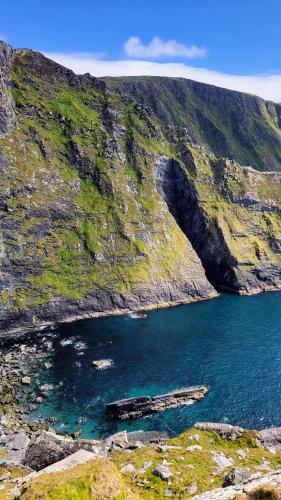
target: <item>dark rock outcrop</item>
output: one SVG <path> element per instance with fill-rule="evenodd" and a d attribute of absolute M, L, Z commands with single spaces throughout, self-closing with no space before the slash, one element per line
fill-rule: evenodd
<path fill-rule="evenodd" d="M 242 436 L 245 430 L 242 428 L 238 426 L 234 426 L 229 424 L 220 423 L 204 422 L 199 422 L 195 424 L 195 428 L 209 432 L 216 432 L 220 437 L 224 439 L 228 439 L 233 441 L 237 439 Z"/>
<path fill-rule="evenodd" d="M 162 395 L 152 397 L 150 396 L 138 397 L 126 399 L 107 404 L 106 408 L 107 412 L 111 417 L 116 418 L 123 419 L 140 417 L 152 413 L 162 411 L 168 409 L 191 404 L 204 398 L 208 390 L 205 386 L 198 387 L 187 388 L 175 391 Z"/>

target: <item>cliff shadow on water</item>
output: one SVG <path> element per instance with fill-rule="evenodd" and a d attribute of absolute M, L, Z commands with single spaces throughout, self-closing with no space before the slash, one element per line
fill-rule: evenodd
<path fill-rule="evenodd" d="M 157 191 L 166 203 L 170 212 L 180 228 L 189 240 L 200 259 L 205 270 L 207 278 L 212 285 L 218 290 L 222 290 L 234 292 L 239 290 L 239 286 L 233 268 L 235 264 L 224 241 L 223 235 L 215 220 L 213 221 L 214 227 L 210 227 L 206 222 L 202 209 L 199 205 L 194 187 L 177 161 L 173 159 L 161 156 L 155 166 L 155 181 Z"/>

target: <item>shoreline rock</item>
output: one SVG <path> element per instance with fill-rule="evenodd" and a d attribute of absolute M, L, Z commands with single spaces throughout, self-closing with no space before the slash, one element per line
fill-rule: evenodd
<path fill-rule="evenodd" d="M 162 411 L 171 408 L 192 404 L 204 398 L 208 391 L 208 388 L 204 386 L 196 386 L 198 387 L 193 387 L 181 389 L 165 394 L 152 397 L 150 396 L 144 396 L 125 399 L 113 402 L 106 405 L 106 410 L 110 417 L 120 419 L 122 420 L 130 418 L 135 418 L 152 413 Z"/>

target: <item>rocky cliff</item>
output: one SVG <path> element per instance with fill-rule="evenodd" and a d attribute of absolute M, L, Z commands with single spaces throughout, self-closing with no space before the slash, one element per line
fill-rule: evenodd
<path fill-rule="evenodd" d="M 213 86 L 181 78 L 149 77 L 122 77 L 104 79 L 109 87 L 134 98 L 138 103 L 149 106 L 164 125 L 182 127 L 186 127 L 193 142 L 205 146 L 208 151 L 220 156 L 227 157 L 245 165 L 251 165 L 260 170 L 280 170 L 281 150 L 281 105 L 266 101 L 258 97 Z"/>
<path fill-rule="evenodd" d="M 27 50 L 15 50 L 1 42 L 0 47 L 1 78 L 0 93 L 0 202 L 1 218 L 0 241 L 0 327 L 2 331 L 16 328 L 37 326 L 45 322 L 168 305 L 215 297 L 219 288 L 246 294 L 280 287 L 280 227 L 281 175 L 277 172 L 257 172 L 252 168 L 240 167 L 235 161 L 224 159 L 193 143 L 191 131 L 177 125 L 167 126 L 153 110 L 119 91 L 109 90 L 104 82 L 89 75 L 78 76 L 38 53 Z M 264 148 L 272 152 L 272 170 L 277 169 L 279 158 L 278 106 L 263 101 L 263 105 L 274 117 L 268 124 L 266 116 L 264 124 L 277 142 L 271 150 L 265 133 Z M 248 110 L 250 121 L 257 119 L 255 109 Z M 248 96 L 238 95 L 241 102 L 247 100 Z"/>

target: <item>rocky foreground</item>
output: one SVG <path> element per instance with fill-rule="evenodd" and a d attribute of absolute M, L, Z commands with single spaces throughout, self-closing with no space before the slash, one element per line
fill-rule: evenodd
<path fill-rule="evenodd" d="M 280 498 L 276 496 L 270 496 L 281 490 L 281 428 L 275 428 L 258 431 L 249 431 L 237 426 L 214 423 L 197 423 L 194 428 L 173 439 L 169 439 L 165 433 L 151 432 L 120 432 L 103 441 L 79 439 L 74 439 L 57 434 L 53 431 L 26 432 L 21 430 L 13 432 L 1 424 L 0 431 L 0 491 L 3 499 L 19 498 L 26 499 L 54 499 L 85 498 L 112 499 L 118 496 L 125 499 L 144 498 L 194 498 L 202 500 L 226 500 L 248 498 Z M 257 496 L 259 491 L 267 491 L 267 497 Z"/>

